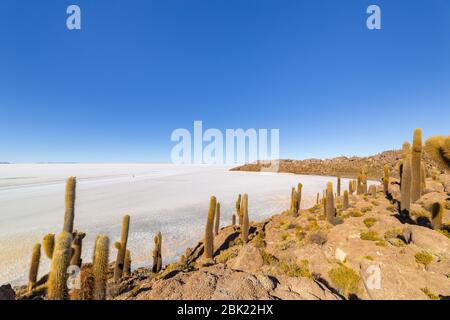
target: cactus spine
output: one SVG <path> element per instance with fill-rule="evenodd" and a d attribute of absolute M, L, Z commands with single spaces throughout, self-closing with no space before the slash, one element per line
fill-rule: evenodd
<path fill-rule="evenodd" d="M 216 205 L 215 218 L 215 222 L 214 231 L 215 235 L 218 235 L 220 227 L 220 204 L 218 201 Z"/>
<path fill-rule="evenodd" d="M 62 232 L 56 239 L 55 249 L 53 253 L 53 259 L 52 257 L 51 267 L 47 283 L 48 293 L 48 300 L 63 300 L 67 298 L 67 291 L 66 284 L 68 276 L 67 271 L 70 261 L 71 255 L 71 251 L 72 235 L 67 232 Z"/>
<path fill-rule="evenodd" d="M 412 178 L 411 187 L 411 201 L 414 202 L 418 200 L 421 196 L 421 169 L 422 147 L 422 133 L 421 129 L 415 129 L 414 133 L 412 150 L 411 155 L 411 174 Z"/>
<path fill-rule="evenodd" d="M 34 246 L 30 265 L 28 283 L 28 290 L 29 292 L 33 290 L 36 284 L 37 280 L 38 273 L 41 254 L 41 243 L 40 245 L 39 243 Z"/>
<path fill-rule="evenodd" d="M 349 208 L 349 193 L 346 189 L 344 192 L 343 201 L 343 209 L 345 210 Z"/>
<path fill-rule="evenodd" d="M 65 209 L 64 222 L 63 231 L 70 233 L 72 233 L 74 224 L 75 207 L 76 189 L 76 178 L 71 176 L 68 179 L 66 183 L 65 200 Z"/>
<path fill-rule="evenodd" d="M 117 255 L 116 262 L 115 260 L 114 276 L 114 280 L 116 283 L 119 282 L 122 276 L 123 272 L 124 263 L 125 255 L 127 247 L 128 235 L 129 231 L 130 217 L 129 215 L 125 215 L 122 220 L 121 239 L 120 245 L 117 245 L 118 250 Z"/>
<path fill-rule="evenodd" d="M 337 178 L 337 195 L 338 197 L 341 196 L 341 178 L 339 175 Z"/>
<path fill-rule="evenodd" d="M 327 220 L 331 223 L 333 223 L 335 219 L 335 209 L 334 200 L 333 187 L 332 182 L 328 182 L 327 186 L 326 197 L 326 204 L 325 202 L 326 214 Z"/>
<path fill-rule="evenodd" d="M 409 216 L 410 207 L 411 201 L 411 182 L 412 178 L 411 173 L 411 159 L 412 158 L 408 157 L 407 158 L 403 160 L 403 164 L 401 184 L 401 214 L 404 215 Z"/>
<path fill-rule="evenodd" d="M 213 229 L 215 213 L 216 205 L 217 201 L 215 196 L 212 196 L 210 199 L 209 209 L 207 217 L 206 227 L 205 228 L 204 251 L 204 259 L 207 261 L 211 261 L 213 257 L 214 243 L 214 236 Z"/>
<path fill-rule="evenodd" d="M 432 209 L 432 218 L 431 223 L 432 227 L 434 230 L 438 230 L 442 228 L 442 220 L 444 212 L 444 209 L 442 204 L 438 202 L 437 202 L 433 204 Z"/>
<path fill-rule="evenodd" d="M 42 244 L 45 255 L 51 260 L 53 256 L 54 247 L 55 243 L 55 235 L 53 234 L 47 234 L 43 239 L 43 244 Z"/>
<path fill-rule="evenodd" d="M 109 256 L 109 237 L 102 235 L 97 237 L 95 244 L 94 258 L 93 265 L 94 286 L 94 290 L 93 296 L 95 300 L 104 300 L 106 297 L 106 290 L 108 270 Z"/>
<path fill-rule="evenodd" d="M 241 235 L 243 243 L 247 243 L 248 242 L 249 230 L 249 225 L 248 206 L 248 195 L 244 193 L 242 202 L 243 212 L 243 221 Z"/>
<path fill-rule="evenodd" d="M 384 173 L 383 178 L 383 185 L 384 193 L 387 195 L 389 192 L 389 185 L 390 181 L 389 174 L 389 168 L 387 164 L 385 164 L 383 169 Z"/>
<path fill-rule="evenodd" d="M 161 232 L 158 232 L 156 236 L 154 238 L 154 248 L 152 256 L 153 256 L 153 263 L 152 272 L 157 273 L 161 271 L 162 267 L 162 236 Z"/>
<path fill-rule="evenodd" d="M 81 256 L 82 252 L 82 241 L 85 237 L 85 233 L 78 232 L 74 232 L 73 236 L 72 249 L 72 255 L 70 265 L 75 265 L 81 268 L 82 262 Z"/>

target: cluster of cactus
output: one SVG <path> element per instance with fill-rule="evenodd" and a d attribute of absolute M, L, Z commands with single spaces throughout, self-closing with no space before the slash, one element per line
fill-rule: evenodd
<path fill-rule="evenodd" d="M 115 243 L 115 248 L 118 250 L 114 268 L 114 280 L 117 284 L 121 280 L 123 273 L 125 258 L 127 247 L 129 229 L 130 219 L 130 215 L 124 215 L 122 222 L 121 237 L 121 241 Z"/>
<path fill-rule="evenodd" d="M 413 144 L 412 149 L 408 142 L 404 142 L 402 150 L 402 158 L 400 168 L 400 189 L 401 193 L 400 206 L 401 214 L 405 216 L 409 216 L 411 203 L 416 202 L 422 195 L 426 186 L 426 171 L 422 159 L 422 133 L 421 129 L 414 129 Z"/>
<path fill-rule="evenodd" d="M 153 260 L 152 272 L 157 273 L 161 271 L 162 267 L 162 236 L 161 232 L 158 232 L 156 236 L 154 238 L 154 249 L 152 254 Z"/>
<path fill-rule="evenodd" d="M 298 216 L 299 213 L 301 208 L 302 194 L 302 190 L 303 186 L 300 182 L 297 187 L 297 191 L 294 187 L 291 190 L 290 210 L 290 214 L 294 216 L 294 217 Z"/>

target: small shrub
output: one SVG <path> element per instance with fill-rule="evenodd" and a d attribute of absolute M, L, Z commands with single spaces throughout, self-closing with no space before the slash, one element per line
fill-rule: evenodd
<path fill-rule="evenodd" d="M 425 266 L 426 267 L 433 262 L 433 256 L 429 253 L 425 251 L 422 251 L 416 254 L 415 253 L 415 258 L 416 262 Z"/>
<path fill-rule="evenodd" d="M 397 210 L 395 206 L 393 205 L 389 205 L 386 209 L 391 212 L 396 212 Z"/>
<path fill-rule="evenodd" d="M 383 240 L 380 240 L 376 242 L 376 246 L 382 247 L 386 247 L 387 246 L 387 242 Z"/>
<path fill-rule="evenodd" d="M 352 269 L 346 266 L 342 265 L 338 267 L 331 269 L 328 274 L 332 283 L 340 293 L 347 297 L 351 294 L 357 294 L 359 291 L 360 276 Z"/>
<path fill-rule="evenodd" d="M 364 224 L 365 224 L 367 228 L 371 228 L 377 221 L 377 219 L 373 218 L 367 218 L 365 219 L 364 220 Z"/>
<path fill-rule="evenodd" d="M 360 210 L 356 209 L 353 209 L 349 211 L 349 216 L 354 217 L 362 217 L 364 215 Z"/>
<path fill-rule="evenodd" d="M 370 230 L 365 230 L 367 231 L 361 231 L 360 236 L 361 240 L 374 241 L 379 241 L 381 240 L 378 234 L 374 231 Z"/>
<path fill-rule="evenodd" d="M 281 271 L 290 277 L 305 277 L 310 278 L 311 274 L 308 267 L 309 263 L 307 260 L 300 260 L 299 263 L 282 261 L 279 264 Z"/>
<path fill-rule="evenodd" d="M 448 230 L 444 229 L 442 230 L 437 230 L 437 231 L 445 236 L 450 239 L 450 232 Z"/>
<path fill-rule="evenodd" d="M 269 265 L 274 265 L 278 263 L 278 259 L 276 257 L 264 250 L 261 253 L 264 264 Z"/>
<path fill-rule="evenodd" d="M 253 241 L 256 247 L 257 247 L 261 248 L 266 246 L 265 240 L 265 232 L 262 230 L 258 232 L 254 238 Z"/>
<path fill-rule="evenodd" d="M 290 234 L 284 233 L 281 235 L 281 239 L 284 241 L 288 239 L 289 235 Z"/>
<path fill-rule="evenodd" d="M 376 200 L 372 200 L 371 203 L 375 206 L 379 206 L 380 204 L 380 202 Z"/>
<path fill-rule="evenodd" d="M 367 212 L 372 211 L 373 207 L 371 206 L 364 206 L 366 207 L 362 207 L 361 210 L 362 213 L 366 213 Z"/>
<path fill-rule="evenodd" d="M 217 263 L 225 263 L 229 260 L 237 256 L 238 255 L 237 250 L 234 249 L 236 248 L 230 248 L 228 249 L 220 252 L 220 253 L 215 259 Z"/>
<path fill-rule="evenodd" d="M 368 255 L 363 257 L 365 258 L 363 259 L 366 259 L 370 261 L 374 261 L 374 258 L 372 256 Z"/>
<path fill-rule="evenodd" d="M 327 236 L 325 233 L 321 232 L 315 232 L 308 235 L 308 242 L 311 243 L 316 244 L 321 246 L 327 242 Z"/>
<path fill-rule="evenodd" d="M 229 246 L 230 247 L 240 245 L 244 244 L 243 243 L 241 237 L 238 237 L 232 241 L 230 241 Z"/>

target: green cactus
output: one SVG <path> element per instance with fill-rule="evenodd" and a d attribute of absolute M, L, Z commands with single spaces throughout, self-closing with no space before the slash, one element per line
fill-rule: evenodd
<path fill-rule="evenodd" d="M 432 227 L 434 230 L 438 230 L 442 228 L 442 221 L 444 212 L 444 208 L 442 204 L 438 202 L 437 202 L 433 204 L 432 209 L 432 218 L 431 223 Z"/>
<path fill-rule="evenodd" d="M 236 216 L 234 213 L 232 216 L 232 226 L 235 226 L 236 224 Z"/>
<path fill-rule="evenodd" d="M 82 252 L 82 240 L 85 238 L 86 234 L 84 233 L 75 231 L 73 234 L 72 251 L 72 255 L 70 265 L 75 265 L 81 268 L 82 262 L 81 256 Z"/>
<path fill-rule="evenodd" d="M 220 204 L 218 201 L 216 205 L 215 216 L 215 221 L 214 232 L 216 236 L 218 235 L 220 227 Z"/>
<path fill-rule="evenodd" d="M 327 220 L 332 224 L 335 220 L 335 209 L 334 198 L 333 187 L 332 182 L 328 182 L 327 186 L 326 197 L 326 204 L 325 202 L 326 214 Z"/>
<path fill-rule="evenodd" d="M 206 227 L 205 228 L 204 251 L 204 259 L 208 261 L 212 260 L 213 256 L 214 244 L 214 236 L 213 229 L 215 213 L 216 205 L 217 201 L 215 196 L 212 196 L 210 199 L 209 209 L 207 217 Z M 242 206 L 240 209 L 242 210 Z"/>
<path fill-rule="evenodd" d="M 409 216 L 411 200 L 411 183 L 412 179 L 411 168 L 411 157 L 407 157 L 407 158 L 403 160 L 402 178 L 401 193 L 401 213 L 404 215 Z"/>
<path fill-rule="evenodd" d="M 296 215 L 298 211 L 298 195 L 294 187 L 292 187 L 291 192 L 290 212 L 291 215 L 296 216 Z"/>
<path fill-rule="evenodd" d="M 33 250 L 32 255 L 29 272 L 28 285 L 28 292 L 30 292 L 35 288 L 37 280 L 38 273 L 41 254 L 41 244 L 37 243 L 34 247 Z"/>
<path fill-rule="evenodd" d="M 244 193 L 242 202 L 243 212 L 243 221 L 241 234 L 241 238 L 243 243 L 247 243 L 248 242 L 249 230 L 249 225 L 248 206 L 248 195 Z"/>
<path fill-rule="evenodd" d="M 411 155 L 411 175 L 412 179 L 411 186 L 411 201 L 416 202 L 421 196 L 421 184 L 422 178 L 421 178 L 422 144 L 422 133 L 421 129 L 415 129 L 414 134 L 413 141 L 413 145 Z"/>
<path fill-rule="evenodd" d="M 320 197 L 320 195 L 318 191 L 316 198 L 316 205 L 319 205 Z"/>
<path fill-rule="evenodd" d="M 341 195 L 341 178 L 339 175 L 337 178 L 337 196 L 340 197 Z"/>
<path fill-rule="evenodd" d="M 343 201 L 343 209 L 345 210 L 349 208 L 349 193 L 346 189 L 344 192 Z"/>
<path fill-rule="evenodd" d="M 42 244 L 45 255 L 51 260 L 53 256 L 54 247 L 55 243 L 55 235 L 53 234 L 46 234 L 48 235 L 44 236 Z"/>
<path fill-rule="evenodd" d="M 56 240 L 55 247 L 53 254 L 50 271 L 47 283 L 48 297 L 49 300 L 63 300 L 67 298 L 67 289 L 66 285 L 68 276 L 67 272 L 70 262 L 71 255 L 71 251 L 72 235 L 69 233 L 64 231 L 60 234 L 59 234 Z"/>
<path fill-rule="evenodd" d="M 357 178 L 357 195 L 361 195 L 364 194 L 363 179 L 362 174 L 359 174 Z"/>
<path fill-rule="evenodd" d="M 76 178 L 71 176 L 68 179 L 66 183 L 65 200 L 65 209 L 64 222 L 63 231 L 70 233 L 73 233 L 74 220 L 75 210 L 76 186 Z"/>
<path fill-rule="evenodd" d="M 93 298 L 96 300 L 105 300 L 106 296 L 107 280 L 108 275 L 109 253 L 109 244 L 110 242 L 108 237 L 103 235 L 99 235 L 96 239 L 95 245 L 94 258 L 92 270 L 94 281 Z"/>
<path fill-rule="evenodd" d="M 157 273 L 161 271 L 162 267 L 162 236 L 161 232 L 158 232 L 156 236 L 154 238 L 154 248 L 152 256 L 153 256 L 153 263 L 152 272 Z"/>
<path fill-rule="evenodd" d="M 127 247 L 128 235 L 129 231 L 130 217 L 129 215 L 125 215 L 123 218 L 122 223 L 121 235 L 120 248 L 118 248 L 117 257 L 115 262 L 114 273 L 114 281 L 117 283 L 121 280 L 123 272 L 124 262 Z"/>
<path fill-rule="evenodd" d="M 383 178 L 383 185 L 384 193 L 387 195 L 389 192 L 389 185 L 390 181 L 389 172 L 389 166 L 386 164 L 385 163 L 383 170 L 384 173 Z"/>

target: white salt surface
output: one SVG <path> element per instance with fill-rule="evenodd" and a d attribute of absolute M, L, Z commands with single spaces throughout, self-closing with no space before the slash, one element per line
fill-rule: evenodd
<path fill-rule="evenodd" d="M 221 226 L 230 225 L 237 195 L 246 192 L 249 196 L 249 219 L 259 221 L 289 208 L 290 189 L 299 182 L 303 183 L 303 208 L 314 205 L 317 191 L 321 193 L 329 180 L 334 178 L 285 174 L 266 174 L 247 172 L 230 172 L 228 167 L 216 166 L 179 166 L 167 164 L 14 164 L 6 165 L 0 164 L 0 283 L 25 284 L 33 245 L 41 240 L 46 233 L 59 233 L 63 223 L 65 179 L 71 175 L 77 177 L 77 188 L 75 229 L 88 233 L 82 245 L 84 262 L 91 262 L 93 243 L 97 234 L 109 235 L 112 244 L 120 238 L 121 217 L 127 213 L 131 215 L 131 222 L 128 246 L 131 251 L 133 268 L 150 265 L 154 234 L 161 230 L 163 237 L 163 263 L 175 262 L 187 247 L 195 245 L 202 237 L 210 196 L 215 195 L 221 204 Z M 42 254 L 39 273 L 43 276 L 49 269 L 49 260 Z M 116 256 L 116 250 L 111 247 L 111 261 Z M 348 181 L 343 179 L 342 186 L 348 186 Z"/>

